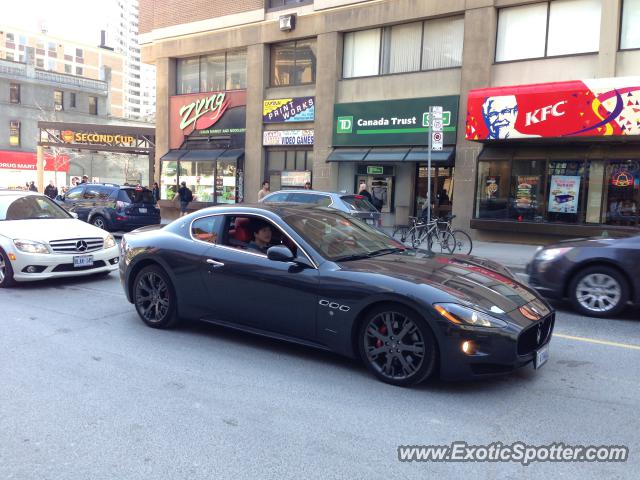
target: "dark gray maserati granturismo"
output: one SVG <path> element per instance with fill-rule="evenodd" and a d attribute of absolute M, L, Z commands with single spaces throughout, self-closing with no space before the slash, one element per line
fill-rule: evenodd
<path fill-rule="evenodd" d="M 515 279 L 508 270 L 491 261 L 468 256 L 437 255 L 409 248 L 356 218 L 328 208 L 285 204 L 269 205 L 262 204 L 215 207 L 199 210 L 164 227 L 147 227 L 125 235 L 121 243 L 120 275 L 126 295 L 143 321 L 152 328 L 174 327 L 181 319 L 196 319 L 331 351 L 360 359 L 380 380 L 397 385 L 414 385 L 436 373 L 448 380 L 504 373 L 531 363 L 538 369 L 547 361 L 555 313 L 535 291 Z"/>

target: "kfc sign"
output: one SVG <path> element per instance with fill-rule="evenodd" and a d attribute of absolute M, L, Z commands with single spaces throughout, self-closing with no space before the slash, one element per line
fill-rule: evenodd
<path fill-rule="evenodd" d="M 622 135 L 640 135 L 640 77 L 622 77 L 613 79 L 601 79 L 473 90 L 469 92 L 467 113 L 466 136 L 467 140 L 500 140 L 542 137 L 588 137 Z"/>

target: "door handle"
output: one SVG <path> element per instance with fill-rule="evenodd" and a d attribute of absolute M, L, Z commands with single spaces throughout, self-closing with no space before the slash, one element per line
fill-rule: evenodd
<path fill-rule="evenodd" d="M 215 268 L 222 267 L 226 264 L 223 263 L 212 259 L 207 259 L 206 262 L 210 265 L 211 265 Z"/>

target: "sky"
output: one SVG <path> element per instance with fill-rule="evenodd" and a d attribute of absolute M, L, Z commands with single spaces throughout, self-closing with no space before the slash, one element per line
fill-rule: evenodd
<path fill-rule="evenodd" d="M 0 0 L 0 4 L 5 3 L 11 3 L 10 8 L 5 8 L 0 18 L 0 24 L 35 32 L 40 32 L 39 24 L 44 21 L 47 27 L 49 35 L 91 45 L 98 45 L 100 41 L 100 30 L 106 28 L 108 13 L 104 11 L 108 4 L 109 0 L 13 0 Z"/>

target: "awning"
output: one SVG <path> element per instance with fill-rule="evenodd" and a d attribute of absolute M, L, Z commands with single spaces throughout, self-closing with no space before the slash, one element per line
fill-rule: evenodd
<path fill-rule="evenodd" d="M 427 162 L 428 158 L 428 147 L 385 148 L 376 147 L 359 149 L 349 148 L 334 148 L 327 160 L 329 162 L 402 162 Z M 444 147 L 442 151 L 432 151 L 432 162 L 442 165 L 444 164 L 453 165 L 455 152 L 455 147 Z"/>
<path fill-rule="evenodd" d="M 161 161 L 175 161 L 179 160 L 184 161 L 214 161 L 218 159 L 236 160 L 244 155 L 244 149 L 208 149 L 175 149 L 170 151 L 160 158 Z"/>
<path fill-rule="evenodd" d="M 176 161 L 178 160 L 186 154 L 189 151 L 185 150 L 173 149 L 175 150 L 171 150 L 161 157 L 160 161 Z"/>

